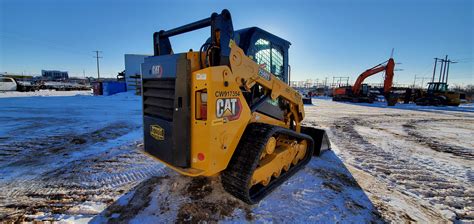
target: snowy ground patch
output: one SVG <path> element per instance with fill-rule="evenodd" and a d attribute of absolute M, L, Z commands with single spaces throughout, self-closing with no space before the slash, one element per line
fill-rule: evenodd
<path fill-rule="evenodd" d="M 373 103 L 358 103 L 344 102 L 340 102 L 338 103 L 342 103 L 354 105 L 359 105 L 369 107 L 386 108 L 390 109 L 391 108 L 395 109 L 410 110 L 420 111 L 433 112 L 441 112 L 445 111 L 462 112 L 474 112 L 474 107 L 472 103 L 468 104 L 462 104 L 459 106 L 419 106 L 414 103 L 405 104 L 401 103 L 397 103 L 396 105 L 392 106 L 388 106 L 386 102 L 379 102 L 377 101 Z"/>
<path fill-rule="evenodd" d="M 24 97 L 35 97 L 40 96 L 44 97 L 51 96 L 69 96 L 88 95 L 92 95 L 92 90 L 84 91 L 66 91 L 46 90 L 38 90 L 40 91 L 28 92 L 8 91 L 0 91 L 0 98 Z"/>
<path fill-rule="evenodd" d="M 157 177 L 141 184 L 98 216 L 92 220 L 92 223 L 101 223 L 107 221 L 123 221 L 131 223 L 182 222 L 213 222 L 220 221 L 226 223 L 254 222 L 259 223 L 275 222 L 279 223 L 287 221 L 289 216 L 295 223 L 312 222 L 356 222 L 360 223 L 375 222 L 375 223 L 383 221 L 370 200 L 337 156 L 331 151 L 327 151 L 319 158 L 313 158 L 306 168 L 299 172 L 257 205 L 246 205 L 225 192 L 220 184 L 220 178 L 189 178 L 178 175 L 171 170 L 161 177 Z M 137 213 L 131 217 L 129 213 Z M 140 209 L 136 210 L 137 204 Z"/>
<path fill-rule="evenodd" d="M 164 166 L 140 153 L 142 135 L 141 98 L 130 93 L 122 93 L 111 96 L 75 96 L 0 98 L 0 140 L 0 219 L 13 220 L 49 220 L 82 218 L 93 217 L 124 192 L 148 177 L 158 174 Z M 101 205 L 93 209 L 91 205 Z"/>
<path fill-rule="evenodd" d="M 44 220 L 80 223 L 86 222 L 99 223 L 119 221 L 133 223 L 202 222 L 223 222 L 227 223 L 254 222 L 260 223 L 293 221 L 298 222 L 418 222 L 431 223 L 464 221 L 473 222 L 474 174 L 473 150 L 474 113 L 466 110 L 441 110 L 426 108 L 407 109 L 377 105 L 359 105 L 333 102 L 327 99 L 313 99 L 313 106 L 307 106 L 305 124 L 326 129 L 334 149 L 313 160 L 308 165 L 258 204 L 250 207 L 223 191 L 219 177 L 205 178 L 193 178 L 182 176 L 143 154 L 141 98 L 130 93 L 121 93 L 113 96 L 95 96 L 83 95 L 48 97 L 0 97 L 0 221 L 25 221 Z"/>

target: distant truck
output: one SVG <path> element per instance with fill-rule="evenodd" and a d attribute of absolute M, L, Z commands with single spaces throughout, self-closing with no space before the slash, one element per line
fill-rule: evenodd
<path fill-rule="evenodd" d="M 70 91 L 77 90 L 77 91 L 84 90 L 91 90 L 92 87 L 90 85 L 71 82 L 38 81 L 29 81 L 22 79 L 18 79 L 14 77 L 4 76 L 0 76 L 0 91 L 13 91 L 26 92 L 42 90 Z"/>
<path fill-rule="evenodd" d="M 39 89 L 39 86 L 29 81 L 20 81 L 13 77 L 3 76 L 1 77 L 0 78 L 0 91 L 17 91 L 24 92 L 35 91 Z"/>
<path fill-rule="evenodd" d="M 16 91 L 18 87 L 18 84 L 14 78 L 8 77 L 0 77 L 0 91 Z"/>

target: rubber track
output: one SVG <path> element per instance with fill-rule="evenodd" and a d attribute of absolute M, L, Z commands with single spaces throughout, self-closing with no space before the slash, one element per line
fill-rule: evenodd
<path fill-rule="evenodd" d="M 271 125 L 258 123 L 251 123 L 246 129 L 226 170 L 222 174 L 222 183 L 225 190 L 232 195 L 249 204 L 254 204 L 258 202 L 286 180 L 307 164 L 311 160 L 314 149 L 314 143 L 312 138 L 307 135 L 298 133 L 294 131 Z M 282 172 L 280 176 L 276 179 L 272 179 L 269 185 L 251 193 L 248 187 L 254 172 L 260 160 L 260 156 L 269 138 L 277 133 L 280 134 L 284 134 L 301 139 L 307 139 L 309 148 L 304 158 L 296 166 L 292 166 L 287 172 Z"/>

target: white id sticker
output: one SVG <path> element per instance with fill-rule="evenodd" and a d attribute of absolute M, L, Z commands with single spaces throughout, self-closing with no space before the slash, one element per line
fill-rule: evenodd
<path fill-rule="evenodd" d="M 207 74 L 196 74 L 196 80 L 206 80 L 207 78 Z"/>

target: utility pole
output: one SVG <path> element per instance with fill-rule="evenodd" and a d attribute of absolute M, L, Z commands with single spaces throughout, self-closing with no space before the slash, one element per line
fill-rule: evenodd
<path fill-rule="evenodd" d="M 448 55 L 446 55 L 444 62 L 444 64 L 442 76 L 442 82 L 446 81 L 445 80 L 445 75 L 448 62 Z"/>
<path fill-rule="evenodd" d="M 96 53 L 96 56 L 95 56 L 97 63 L 97 70 L 98 80 L 100 80 L 100 76 L 99 63 L 99 58 L 103 58 L 101 57 L 99 57 L 99 53 L 102 53 L 102 51 L 101 51 L 95 50 L 97 51 L 92 51 Z"/>
<path fill-rule="evenodd" d="M 441 63 L 439 75 L 439 79 L 438 82 L 441 82 L 442 73 L 444 64 L 444 61 L 445 63 L 444 59 L 440 59 Z"/>
<path fill-rule="evenodd" d="M 434 70 L 433 71 L 432 82 L 434 82 L 435 75 L 437 63 L 438 62 L 438 58 L 433 58 L 435 59 Z"/>
<path fill-rule="evenodd" d="M 415 74 L 413 85 L 413 88 L 415 88 L 415 84 L 417 79 L 417 75 Z"/>

